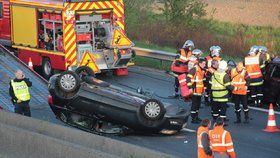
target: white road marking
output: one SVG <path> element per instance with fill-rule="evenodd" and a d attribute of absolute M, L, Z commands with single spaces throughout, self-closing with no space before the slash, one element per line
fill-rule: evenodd
<path fill-rule="evenodd" d="M 267 112 L 268 114 L 269 110 L 270 109 L 264 109 L 256 107 L 253 107 L 249 106 L 249 110 L 250 109 L 258 111 Z M 280 115 L 280 112 L 274 110 L 274 114 Z M 227 103 L 228 105 L 233 106 L 234 106 L 234 103 Z"/>
<path fill-rule="evenodd" d="M 196 131 L 191 129 L 185 128 L 183 128 L 182 131 L 191 132 L 195 133 Z"/>

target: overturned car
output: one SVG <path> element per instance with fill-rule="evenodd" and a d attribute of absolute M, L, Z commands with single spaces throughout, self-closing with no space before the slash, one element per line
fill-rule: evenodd
<path fill-rule="evenodd" d="M 102 126 L 114 125 L 113 127 L 117 126 L 120 131 L 127 129 L 131 130 L 137 133 L 151 134 L 156 133 L 175 133 L 181 130 L 186 125 L 188 118 L 188 112 L 184 109 L 177 106 L 162 102 L 144 95 L 128 91 L 97 79 L 92 76 L 91 70 L 86 67 L 81 67 L 76 70 L 76 72 L 68 71 L 52 76 L 49 81 L 49 89 L 50 95 L 48 99 L 49 104 L 56 117 L 65 123 L 90 132 L 96 132 L 103 133 Z"/>

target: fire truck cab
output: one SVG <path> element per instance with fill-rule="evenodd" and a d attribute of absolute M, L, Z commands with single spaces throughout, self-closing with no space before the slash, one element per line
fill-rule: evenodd
<path fill-rule="evenodd" d="M 133 54 L 131 48 L 134 44 L 125 36 L 124 9 L 124 5 L 123 0 L 0 0 L 0 43 L 6 45 L 11 46 L 17 50 L 17 55 L 23 62 L 27 63 L 31 60 L 34 66 L 41 69 L 44 76 L 48 77 L 52 75 L 53 70 L 65 70 L 69 68 L 83 66 L 88 66 L 96 73 L 106 70 L 114 70 L 125 69 Z"/>

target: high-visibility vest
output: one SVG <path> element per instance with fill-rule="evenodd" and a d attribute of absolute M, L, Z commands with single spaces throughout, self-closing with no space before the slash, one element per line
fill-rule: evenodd
<path fill-rule="evenodd" d="M 182 62 L 188 62 L 190 57 L 191 57 L 192 53 L 191 51 L 187 52 L 183 49 L 180 49 L 180 56 L 179 60 Z"/>
<path fill-rule="evenodd" d="M 176 63 L 176 60 L 174 60 L 171 65 L 171 70 L 172 72 L 181 74 L 182 73 L 187 73 L 188 71 L 187 65 L 185 64 L 181 64 L 178 66 L 174 63 Z"/>
<path fill-rule="evenodd" d="M 257 55 L 253 56 L 249 56 L 245 57 L 245 67 L 247 72 L 251 79 L 261 78 L 262 76 L 261 68 L 260 67 L 260 63 L 259 56 Z"/>
<path fill-rule="evenodd" d="M 209 131 L 207 127 L 200 126 L 197 131 L 197 137 L 198 153 L 198 158 L 213 158 L 213 156 L 207 155 L 204 150 L 202 144 L 202 140 L 201 142 L 202 136 L 205 132 L 206 133 L 208 134 L 208 130 Z"/>
<path fill-rule="evenodd" d="M 215 71 L 211 78 L 211 84 L 212 84 L 211 86 L 213 101 L 222 102 L 228 102 L 228 97 L 224 97 L 228 95 L 228 89 L 227 91 L 226 86 L 230 85 L 230 82 L 226 83 L 224 83 L 224 78 L 226 74 L 225 72 L 220 72 L 216 71 L 216 73 Z"/>
<path fill-rule="evenodd" d="M 16 98 L 22 101 L 26 101 L 30 100 L 30 97 L 29 88 L 24 80 L 20 82 L 14 82 L 14 80 L 11 80 L 11 85 Z"/>
<path fill-rule="evenodd" d="M 214 129 L 209 131 L 209 137 L 213 152 L 217 152 L 223 154 L 221 153 L 226 153 L 232 158 L 236 158 L 236 153 L 235 155 L 232 139 L 230 134 L 231 133 L 227 131 L 221 126 L 216 126 L 213 128 Z"/>
<path fill-rule="evenodd" d="M 187 76 L 191 78 L 192 85 L 193 84 L 195 84 L 195 89 L 194 87 L 193 94 L 196 95 L 202 95 L 202 94 L 204 91 L 204 82 L 203 82 L 205 78 L 205 73 L 198 65 L 194 66 L 196 67 L 196 72 L 193 76 L 190 74 Z"/>
<path fill-rule="evenodd" d="M 231 77 L 232 81 L 231 82 L 234 87 L 238 87 L 232 91 L 233 94 L 242 95 L 246 95 L 247 93 L 247 89 L 246 82 L 245 78 L 246 70 L 244 70 L 244 69 L 240 72 L 237 71 L 235 67 L 234 69 L 232 69 L 231 73 Z"/>
<path fill-rule="evenodd" d="M 209 69 L 212 65 L 212 61 L 215 60 L 217 60 L 219 62 L 223 59 L 220 57 L 216 57 L 216 56 L 212 58 L 211 56 L 207 56 L 206 58 L 207 62 L 207 66 Z"/>

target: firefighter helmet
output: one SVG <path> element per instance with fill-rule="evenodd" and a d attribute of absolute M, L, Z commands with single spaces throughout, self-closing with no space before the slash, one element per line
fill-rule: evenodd
<path fill-rule="evenodd" d="M 259 46 L 259 51 L 262 53 L 266 53 L 268 51 L 267 47 L 263 46 Z"/>
<path fill-rule="evenodd" d="M 228 67 L 226 66 L 228 66 L 226 61 L 222 60 L 219 64 L 218 69 L 221 71 L 226 71 Z"/>
<path fill-rule="evenodd" d="M 199 49 L 195 49 L 192 51 L 192 55 L 197 56 L 199 56 L 203 54 L 201 50 Z"/>
<path fill-rule="evenodd" d="M 193 41 L 192 40 L 188 40 L 184 43 L 183 48 L 185 48 L 189 47 L 194 48 L 195 47 Z"/>
<path fill-rule="evenodd" d="M 259 50 L 259 47 L 255 45 L 251 47 L 249 53 L 247 54 L 252 55 L 257 54 Z"/>
<path fill-rule="evenodd" d="M 214 46 L 214 47 L 211 53 L 211 56 L 213 57 L 217 56 L 216 57 L 220 56 L 221 48 L 220 46 Z"/>

